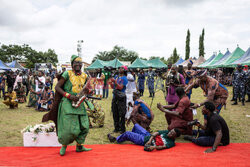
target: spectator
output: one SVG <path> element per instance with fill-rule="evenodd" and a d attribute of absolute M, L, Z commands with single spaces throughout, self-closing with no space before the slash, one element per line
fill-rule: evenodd
<path fill-rule="evenodd" d="M 103 82 L 105 78 L 104 74 L 102 73 L 102 69 L 98 69 L 100 70 L 97 70 L 97 76 L 95 82 L 95 84 L 96 96 L 102 98 L 103 94 Z"/>
<path fill-rule="evenodd" d="M 29 91 L 30 89 L 29 101 L 27 107 L 36 107 L 37 99 L 36 93 L 34 93 L 36 88 L 35 81 L 35 74 L 34 72 L 32 76 L 32 72 L 30 72 L 29 81 Z"/>
<path fill-rule="evenodd" d="M 4 98 L 5 92 L 5 80 L 6 80 L 4 75 L 3 72 L 0 76 L 0 99 L 1 97 L 1 91 L 3 96 Z"/>
<path fill-rule="evenodd" d="M 143 96 L 144 91 L 145 77 L 144 71 L 141 69 L 139 74 L 138 75 L 138 82 L 139 88 L 140 96 Z"/>
<path fill-rule="evenodd" d="M 24 85 L 22 83 L 22 79 L 21 77 L 17 77 L 17 84 L 14 89 L 14 90 L 16 93 L 17 98 L 18 102 L 18 103 L 22 103 L 26 102 L 26 89 Z"/>
<path fill-rule="evenodd" d="M 188 86 L 188 85 L 193 83 L 193 76 L 195 73 L 195 72 L 192 68 L 193 63 L 191 59 L 190 61 L 189 59 L 188 68 L 185 72 L 184 70 L 185 81 L 185 85 Z M 187 96 L 190 98 L 188 99 L 191 99 L 192 89 L 190 89 L 188 93 L 187 92 Z"/>
<path fill-rule="evenodd" d="M 8 106 L 10 107 L 10 109 L 18 108 L 18 103 L 16 97 L 16 92 L 13 91 L 12 87 L 8 87 L 8 92 L 5 94 L 3 103 Z"/>
<path fill-rule="evenodd" d="M 119 132 L 123 133 L 126 131 L 125 124 L 126 105 L 126 93 L 125 95 L 126 88 L 128 81 L 126 75 L 127 67 L 125 66 L 121 66 L 119 69 L 119 76 L 115 76 L 115 77 L 111 79 L 112 84 L 111 85 L 114 90 L 113 93 L 112 106 L 111 110 L 112 109 L 114 124 L 114 132 Z"/>
<path fill-rule="evenodd" d="M 128 85 L 127 83 L 126 90 L 126 97 L 127 111 L 125 117 L 128 120 L 130 116 L 133 109 L 129 106 L 129 103 L 133 103 L 133 93 L 138 91 L 137 90 L 137 89 L 134 77 L 132 74 L 132 72 L 129 72 L 127 75 Z"/>
<path fill-rule="evenodd" d="M 104 80 L 103 84 L 104 82 L 103 89 L 103 98 L 108 98 L 109 90 L 109 86 L 108 81 L 111 76 L 111 72 L 109 71 L 103 71 L 104 76 L 105 76 Z"/>
<path fill-rule="evenodd" d="M 49 89 L 51 84 L 47 83 L 44 89 L 39 91 L 40 92 L 32 92 L 38 95 L 39 97 L 37 103 L 37 110 L 40 111 L 50 111 L 52 108 L 54 96 L 54 92 L 53 91 Z"/>
<path fill-rule="evenodd" d="M 154 71 L 152 71 L 152 67 L 149 67 L 149 70 L 147 76 L 147 83 L 146 83 L 148 86 L 149 91 L 150 95 L 149 97 L 154 97 L 155 94 L 154 89 L 154 80 L 155 82 L 154 78 L 156 75 Z"/>
<path fill-rule="evenodd" d="M 39 70 L 38 75 L 39 76 L 35 76 L 36 90 L 34 91 L 38 92 L 42 90 L 44 88 L 46 80 L 44 76 L 44 74 L 41 70 L 40 72 Z"/>
<path fill-rule="evenodd" d="M 169 105 L 175 104 L 175 103 L 180 100 L 179 99 L 178 95 L 176 93 L 176 88 L 179 87 L 184 87 L 185 85 L 184 78 L 181 74 L 177 72 L 177 67 L 178 66 L 174 65 L 171 67 L 171 71 L 170 75 L 167 76 L 167 84 L 168 88 L 166 100 L 167 101 Z M 167 120 L 167 117 L 166 118 Z"/>

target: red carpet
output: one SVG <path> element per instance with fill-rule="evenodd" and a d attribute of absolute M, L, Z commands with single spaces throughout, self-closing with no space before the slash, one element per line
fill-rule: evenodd
<path fill-rule="evenodd" d="M 62 158 L 59 154 L 60 148 L 40 148 L 36 147 L 31 148 L 19 147 L 0 147 L 0 166 L 51 166 L 84 166 L 89 167 L 102 166 L 126 166 L 133 167 L 131 166 L 141 167 L 152 166 L 150 167 L 161 166 L 169 167 L 174 166 L 199 166 L 203 167 L 205 166 L 214 167 L 235 166 L 239 167 L 244 166 L 250 166 L 250 143 L 242 143 L 238 144 L 234 143 L 227 146 L 220 146 L 215 153 L 205 154 L 204 151 L 207 148 L 197 146 L 191 143 L 177 143 L 175 147 L 167 150 L 148 152 L 143 151 L 143 147 L 130 144 L 122 145 L 116 144 L 94 145 L 85 146 L 93 148 L 93 150 L 89 152 L 75 153 L 75 146 L 68 147 L 66 154 Z"/>

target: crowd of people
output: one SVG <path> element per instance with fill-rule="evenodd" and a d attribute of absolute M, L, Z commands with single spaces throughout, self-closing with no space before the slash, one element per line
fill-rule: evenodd
<path fill-rule="evenodd" d="M 188 140 L 200 146 L 213 146 L 206 150 L 207 153 L 216 151 L 218 145 L 228 145 L 230 141 L 229 136 L 229 130 L 226 122 L 220 115 L 221 108 L 226 105 L 226 102 L 229 95 L 227 89 L 223 84 L 232 83 L 233 87 L 233 100 L 236 105 L 239 99 L 244 106 L 246 93 L 248 96 L 248 103 L 250 92 L 250 71 L 239 64 L 231 76 L 231 82 L 229 75 L 221 69 L 216 70 L 198 69 L 192 69 L 193 61 L 189 62 L 186 70 L 183 66 L 169 65 L 167 69 L 155 71 L 150 67 L 147 72 L 142 69 L 138 71 L 128 69 L 126 66 L 122 66 L 115 72 L 107 68 L 99 69 L 94 73 L 82 72 L 82 59 L 74 54 L 71 59 L 72 70 L 67 71 L 65 70 L 59 74 L 54 70 L 51 70 L 46 73 L 42 71 L 35 72 L 29 71 L 8 72 L 0 76 L 0 89 L 3 95 L 4 99 L 3 103 L 12 108 L 18 107 L 18 103 L 23 103 L 29 101 L 27 107 L 34 107 L 39 111 L 51 111 L 43 116 L 43 121 L 53 120 L 57 127 L 58 139 L 62 146 L 59 154 L 64 155 L 68 144 L 72 143 L 73 141 L 77 141 L 76 151 L 79 152 L 92 150 L 83 146 L 90 127 L 92 127 L 91 118 L 100 128 L 104 126 L 105 113 L 101 106 L 97 102 L 89 97 L 94 94 L 99 98 L 108 98 L 110 89 L 113 89 L 112 94 L 111 110 L 113 115 L 114 128 L 113 132 L 122 134 L 115 138 L 112 133 L 107 134 L 110 141 L 120 143 L 126 141 L 131 141 L 138 145 L 144 146 L 144 151 L 149 151 L 170 148 L 174 146 L 175 138 L 184 135 L 184 139 Z M 157 107 L 164 115 L 169 129 L 152 133 L 150 126 L 154 119 L 154 112 L 149 104 L 148 104 L 140 98 L 144 95 L 146 85 L 149 91 L 149 97 L 154 98 L 159 79 L 162 90 L 165 94 L 166 105 L 157 102 Z M 191 103 L 192 89 L 199 87 L 202 89 L 206 99 L 200 103 Z M 203 126 L 198 120 L 193 120 L 197 108 L 202 106 L 204 118 L 204 122 Z M 132 122 L 134 125 L 132 132 L 126 131 L 126 126 Z M 55 88 L 56 92 L 52 90 L 55 77 L 59 80 Z M 193 126 L 198 126 L 200 130 L 193 130 Z M 8 93 L 4 91 L 7 83 Z M 26 99 L 29 93 L 29 100 Z M 77 106 L 72 104 L 77 102 Z"/>
<path fill-rule="evenodd" d="M 0 79 L 0 81 L 2 96 L 4 99 L 4 103 L 12 109 L 18 107 L 18 103 L 24 103 L 28 102 L 27 107 L 34 107 L 36 110 L 41 111 L 48 111 L 52 108 L 54 95 L 54 91 L 52 90 L 53 86 L 53 81 L 55 77 L 56 74 L 54 70 L 51 70 L 46 73 L 42 71 L 36 71 L 18 70 L 14 72 L 12 71 L 7 71 L 6 73 L 2 73 Z M 5 90 L 7 86 L 7 88 L 8 92 L 6 94 Z M 27 98 L 29 94 L 29 99 L 27 99 Z"/>

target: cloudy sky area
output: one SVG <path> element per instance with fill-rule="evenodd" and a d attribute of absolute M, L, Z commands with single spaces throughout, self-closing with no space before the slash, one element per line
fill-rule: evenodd
<path fill-rule="evenodd" d="M 178 52 L 183 59 L 185 55 L 185 42 L 187 29 L 190 29 L 191 35 L 191 56 L 198 56 L 198 48 L 199 36 L 203 28 L 205 28 L 205 58 L 210 57 L 215 51 L 225 53 L 227 47 L 231 52 L 236 48 L 237 44 L 245 51 L 250 47 L 250 0 L 161 0 L 0 0 L 0 42 L 6 44 L 29 44 L 33 49 L 44 51 L 50 48 L 54 49 L 59 56 L 59 62 L 69 61 L 71 55 L 76 53 L 77 40 L 84 39 L 83 50 L 83 54 L 85 62 L 90 62 L 98 51 L 111 50 L 115 44 L 137 52 L 142 57 L 158 56 L 168 58 L 176 47 Z"/>

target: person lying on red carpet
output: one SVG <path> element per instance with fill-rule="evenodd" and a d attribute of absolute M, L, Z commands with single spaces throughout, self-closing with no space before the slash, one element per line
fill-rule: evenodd
<path fill-rule="evenodd" d="M 208 118 L 207 121 L 207 126 L 201 125 L 197 120 L 190 123 L 188 124 L 191 125 L 195 125 L 204 130 L 193 130 L 193 135 L 195 136 L 184 136 L 184 139 L 187 140 L 191 141 L 196 144 L 202 146 L 212 146 L 212 148 L 208 148 L 205 152 L 206 153 L 210 153 L 216 151 L 217 147 L 220 145 L 227 146 L 230 142 L 229 130 L 226 122 L 215 110 L 215 105 L 211 102 L 206 102 L 204 103 L 205 107 L 202 110 L 202 114 Z"/>
<path fill-rule="evenodd" d="M 130 141 L 137 145 L 139 145 L 144 146 L 144 150 L 147 151 L 153 151 L 154 149 L 158 150 L 167 149 L 175 146 L 175 138 L 179 137 L 181 133 L 179 129 L 176 128 L 171 130 L 171 131 L 166 130 L 162 130 L 154 133 L 152 135 L 146 130 L 138 124 L 135 124 L 131 132 L 129 131 L 127 131 L 116 138 L 110 134 L 108 134 L 108 139 L 109 137 L 110 142 L 114 142 L 121 143 L 125 141 Z"/>

